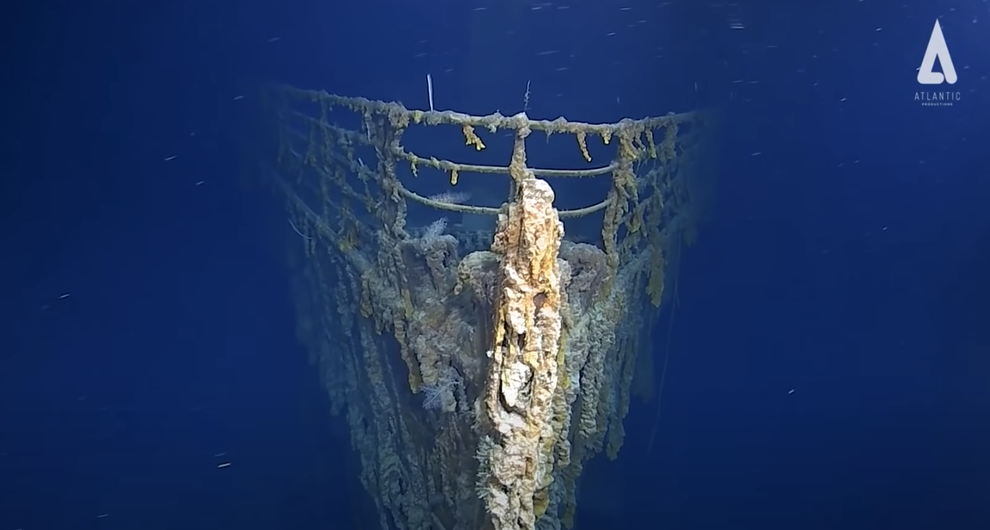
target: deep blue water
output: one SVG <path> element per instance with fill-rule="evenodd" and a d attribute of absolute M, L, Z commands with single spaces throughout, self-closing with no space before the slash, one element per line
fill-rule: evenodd
<path fill-rule="evenodd" d="M 990 5 L 985 2 L 673 2 L 375 1 L 341 5 L 331 2 L 79 2 L 40 0 L 4 5 L 0 161 L 0 530 L 353 528 L 367 497 L 358 483 L 346 433 L 330 419 L 329 402 L 294 335 L 293 310 L 282 263 L 261 242 L 278 222 L 278 198 L 239 185 L 244 161 L 240 128 L 252 110 L 251 86 L 273 82 L 427 106 L 425 74 L 433 75 L 436 105 L 475 113 L 518 112 L 530 82 L 529 115 L 596 122 L 710 107 L 719 116 L 714 148 L 719 184 L 714 218 L 684 257 L 657 439 L 646 451 L 657 416 L 656 400 L 634 402 L 618 467 L 596 474 L 622 496 L 580 519 L 578 528 L 765 529 L 990 529 L 990 161 Z M 915 77 L 937 18 L 959 76 L 955 85 L 920 86 Z M 960 93 L 953 106 L 921 106 L 914 95 L 927 90 Z M 668 307 L 654 329 L 657 345 L 667 340 Z"/>

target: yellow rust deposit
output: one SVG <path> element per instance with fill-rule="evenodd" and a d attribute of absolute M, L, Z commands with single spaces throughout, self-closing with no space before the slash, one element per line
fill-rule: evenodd
<path fill-rule="evenodd" d="M 468 124 L 464 124 L 462 127 L 463 134 L 465 138 L 466 145 L 471 145 L 475 147 L 475 149 L 479 151 L 484 149 L 485 145 L 475 132 L 472 126 Z"/>
<path fill-rule="evenodd" d="M 588 150 L 586 132 L 577 132 L 576 137 L 580 151 L 582 155 L 586 162 L 591 162 L 592 158 Z"/>
<path fill-rule="evenodd" d="M 461 113 L 411 110 L 397 104 L 279 86 L 268 89 L 267 127 L 274 124 L 273 145 L 259 146 L 273 187 L 286 205 L 288 222 L 277 229 L 283 234 L 298 324 L 296 334 L 318 370 L 333 409 L 349 427 L 351 443 L 361 462 L 360 480 L 375 509 L 360 523 L 390 530 L 556 530 L 580 524 L 576 490 L 586 462 L 600 453 L 619 458 L 631 391 L 649 389 L 649 330 L 672 289 L 664 289 L 682 241 L 695 241 L 698 223 L 692 198 L 706 193 L 694 172 L 701 114 L 688 113 L 603 124 L 531 119 L 524 114 L 476 116 Z M 572 135 L 580 150 L 566 168 L 584 159 L 585 169 L 538 168 L 527 164 L 528 150 L 543 147 L 543 134 L 531 147 L 527 139 L 533 133 Z M 491 165 L 491 154 L 476 131 L 501 131 L 514 138 L 501 163 Z M 435 129 L 450 129 L 474 149 L 428 151 Z M 591 199 L 572 190 L 570 179 L 608 179 L 607 193 Z M 593 167 L 588 135 L 601 137 Z M 588 204 L 580 209 L 558 209 L 557 203 Z M 439 153 L 461 153 L 462 159 L 444 159 Z M 464 173 L 484 176 L 458 184 Z M 430 142 L 406 142 L 412 135 Z"/>

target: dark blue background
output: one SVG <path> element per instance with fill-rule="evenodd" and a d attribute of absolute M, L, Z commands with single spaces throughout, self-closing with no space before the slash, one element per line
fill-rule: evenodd
<path fill-rule="evenodd" d="M 657 442 L 646 452 L 657 404 L 633 402 L 622 459 L 609 476 L 623 497 L 607 514 L 587 512 L 584 528 L 635 527 L 693 529 L 990 528 L 990 308 L 990 161 L 990 36 L 987 3 L 857 1 L 718 4 L 664 2 L 540 4 L 521 2 L 239 2 L 74 2 L 42 0 L 3 7 L 3 78 L 0 204 L 0 530 L 83 529 L 355 528 L 367 496 L 359 488 L 346 434 L 330 417 L 326 395 L 294 338 L 293 315 L 281 259 L 259 243 L 265 231 L 284 231 L 275 200 L 238 186 L 244 160 L 237 129 L 251 109 L 250 87 L 265 80 L 426 106 L 424 74 L 433 73 L 438 106 L 476 112 L 517 112 L 527 80 L 532 80 L 531 116 L 603 121 L 705 107 L 720 109 L 717 148 L 720 184 L 714 220 L 685 258 Z M 937 16 L 952 52 L 963 100 L 951 108 L 922 108 L 913 101 L 916 72 Z M 668 313 L 663 313 L 654 343 L 664 344 Z"/>

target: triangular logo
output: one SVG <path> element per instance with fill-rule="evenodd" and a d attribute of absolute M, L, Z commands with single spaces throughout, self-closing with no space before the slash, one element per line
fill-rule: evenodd
<path fill-rule="evenodd" d="M 926 51 L 918 73 L 917 79 L 920 84 L 935 85 L 945 83 L 954 84 L 958 79 L 950 54 L 939 23 L 936 19 Z M 933 71 L 936 58 L 940 63 L 942 72 Z"/>

